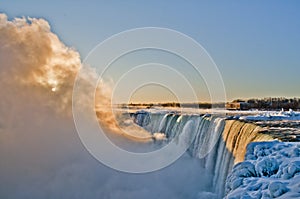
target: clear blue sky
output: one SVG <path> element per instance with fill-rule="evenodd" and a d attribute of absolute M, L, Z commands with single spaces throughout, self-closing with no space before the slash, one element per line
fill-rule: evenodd
<path fill-rule="evenodd" d="M 19 16 L 43 17 L 49 21 L 53 30 L 67 45 L 75 47 L 80 53 L 83 59 L 94 46 L 108 37 L 121 31 L 133 28 L 149 26 L 167 27 L 184 33 L 198 41 L 210 54 L 216 63 L 223 77 L 226 88 L 228 99 L 273 96 L 284 96 L 289 97 L 300 96 L 300 80 L 299 76 L 300 72 L 300 1 L 258 1 L 224 1 L 220 2 L 214 1 L 151 1 L 98 1 L 68 0 L 36 1 L 30 0 L 22 1 L 11 0 L 0 2 L 0 12 L 6 13 L 10 19 Z"/>

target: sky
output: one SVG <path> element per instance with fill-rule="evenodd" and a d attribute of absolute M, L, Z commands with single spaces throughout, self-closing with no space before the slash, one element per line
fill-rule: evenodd
<path fill-rule="evenodd" d="M 300 1 L 294 1 L 237 1 L 225 1 L 221 2 L 213 1 L 143 1 L 97 1 L 67 0 L 37 1 L 31 0 L 23 1 L 11 0 L 9 1 L 0 1 L 0 12 L 7 14 L 10 19 L 17 17 L 26 16 L 44 18 L 51 24 L 52 31 L 56 33 L 63 42 L 79 51 L 83 60 L 87 55 L 98 43 L 119 32 L 134 28 L 147 27 L 158 27 L 169 28 L 184 33 L 198 42 L 207 50 L 219 69 L 225 84 L 227 99 L 277 96 L 288 97 L 300 97 L 298 85 L 300 85 L 300 54 Z M 157 95 L 147 96 L 148 100 L 152 101 L 163 95 L 160 88 Z M 164 99 L 168 100 L 168 96 L 172 96 L 168 90 Z M 138 93 L 131 96 L 138 96 L 142 99 L 143 94 Z M 144 91 L 156 90 L 148 87 Z"/>

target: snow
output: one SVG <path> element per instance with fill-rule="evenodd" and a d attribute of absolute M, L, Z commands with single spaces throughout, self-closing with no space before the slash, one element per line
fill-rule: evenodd
<path fill-rule="evenodd" d="M 178 108 L 166 107 L 160 108 L 162 107 L 159 107 L 155 108 L 147 109 L 143 110 L 139 109 L 133 109 L 129 111 L 132 113 L 147 113 L 145 112 L 151 113 L 155 113 L 164 114 L 168 113 L 185 114 L 204 114 L 211 115 L 211 114 L 220 116 L 225 116 L 229 119 L 236 119 L 250 121 L 282 121 L 286 120 L 291 121 L 296 121 L 300 120 L 300 112 L 298 111 L 294 111 L 291 109 L 288 111 L 280 110 L 282 111 L 273 111 L 251 110 L 236 110 L 214 109 L 206 109 L 184 108 Z"/>
<path fill-rule="evenodd" d="M 265 121 L 282 120 L 300 120 L 300 112 L 296 112 L 290 109 L 289 111 L 273 111 L 263 112 L 259 114 L 255 115 L 251 115 L 238 117 L 242 120 L 261 121 Z"/>
<path fill-rule="evenodd" d="M 254 142 L 249 144 L 247 148 L 247 152 L 245 156 L 245 161 L 235 165 L 232 171 L 228 176 L 226 182 L 226 194 L 225 198 L 229 199 L 246 198 L 300 198 L 300 143 L 298 143 L 271 141 L 273 142 Z"/>

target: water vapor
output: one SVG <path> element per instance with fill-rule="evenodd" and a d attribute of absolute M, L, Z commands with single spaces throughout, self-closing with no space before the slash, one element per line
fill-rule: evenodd
<path fill-rule="evenodd" d="M 193 198 L 205 187 L 205 183 L 199 184 L 198 180 L 203 178 L 199 163 L 188 156 L 183 157 L 175 164 L 164 170 L 154 173 L 142 175 L 132 175 L 118 172 L 106 167 L 92 158 L 80 141 L 76 131 L 71 112 L 73 85 L 78 71 L 82 65 L 79 53 L 74 49 L 66 46 L 52 30 L 49 24 L 45 19 L 27 18 L 17 18 L 10 21 L 5 14 L 0 14 L 0 136 L 0 198 L 12 199 L 25 198 L 33 199 L 38 198 L 99 198 L 103 199 L 134 198 Z M 100 89 L 96 98 L 108 102 L 106 97 L 110 90 Z M 95 73 L 91 70 L 83 79 L 95 78 Z M 107 117 L 105 123 L 111 122 L 110 126 L 117 127 L 112 118 Z M 84 92 L 82 98 L 82 104 L 86 104 Z M 82 86 L 89 86 L 88 80 Z"/>

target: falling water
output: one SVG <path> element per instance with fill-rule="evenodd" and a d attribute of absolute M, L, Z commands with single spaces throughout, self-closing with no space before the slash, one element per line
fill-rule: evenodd
<path fill-rule="evenodd" d="M 136 123 L 153 134 L 156 133 L 165 133 L 167 140 L 177 139 L 180 134 L 185 131 L 185 127 L 192 121 L 196 124 L 189 138 L 191 144 L 187 152 L 192 156 L 200 160 L 202 166 L 205 170 L 207 172 L 213 176 L 209 183 L 210 183 L 211 187 L 209 191 L 215 193 L 221 198 L 224 194 L 224 188 L 227 175 L 231 170 L 234 164 L 243 160 L 246 150 L 247 145 L 251 142 L 256 141 L 261 141 L 274 140 L 271 136 L 259 133 L 262 129 L 254 124 L 233 120 L 228 120 L 223 116 L 199 115 L 195 115 L 171 113 L 150 113 L 142 111 L 132 115 Z"/>

